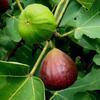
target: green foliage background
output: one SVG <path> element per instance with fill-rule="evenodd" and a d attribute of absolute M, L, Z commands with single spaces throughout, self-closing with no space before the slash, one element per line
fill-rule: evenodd
<path fill-rule="evenodd" d="M 96 90 L 100 90 L 100 1 L 98 0 L 70 0 L 70 1 L 66 10 L 58 27 L 57 26 L 57 31 L 61 34 L 63 34 L 67 32 L 73 31 L 72 33 L 63 38 L 54 37 L 52 40 L 55 44 L 55 46 L 69 55 L 70 55 L 77 65 L 78 71 L 78 78 L 76 82 L 71 86 L 65 89 L 58 91 L 51 91 L 45 88 L 45 87 L 42 81 L 40 80 L 39 75 L 40 64 L 37 69 L 35 75 L 32 77 L 28 76 L 32 68 L 41 52 L 41 49 L 39 48 L 35 50 L 35 47 L 32 48 L 25 44 L 17 49 L 17 50 L 12 56 L 8 58 L 9 55 L 16 46 L 16 45 L 21 39 L 20 35 L 19 35 L 17 26 L 18 20 L 18 18 L 21 12 L 15 0 L 9 0 L 10 2 L 9 8 L 5 13 L 1 14 L 0 15 L 0 100 L 54 100 L 98 100 L 100 99 L 100 95 L 98 91 Z M 24 8 L 28 5 L 34 3 L 40 3 L 44 5 L 49 7 L 50 9 L 51 10 L 59 4 L 60 0 L 20 0 L 23 7 Z M 45 43 L 40 43 L 42 49 Z M 50 50 L 48 49 L 47 53 Z"/>

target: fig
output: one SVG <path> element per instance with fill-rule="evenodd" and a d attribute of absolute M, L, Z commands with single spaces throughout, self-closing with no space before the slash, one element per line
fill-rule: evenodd
<path fill-rule="evenodd" d="M 43 60 L 41 66 L 40 73 L 40 77 L 43 81 L 46 87 L 47 88 L 53 90 L 57 90 L 64 89 L 73 84 L 77 78 L 77 74 L 78 74 L 77 68 L 74 62 L 70 57 L 71 56 L 69 56 L 60 50 L 56 48 L 53 49 L 47 53 L 47 54 Z"/>
<path fill-rule="evenodd" d="M 8 8 L 9 4 L 8 0 L 0 0 L 0 13 L 4 13 Z"/>
<path fill-rule="evenodd" d="M 49 39 L 56 30 L 56 21 L 52 13 L 49 9 L 49 8 L 41 4 L 31 4 L 27 6 L 22 12 L 19 17 L 19 21 L 18 26 L 19 32 L 21 36 L 23 39 L 24 41 L 25 39 L 26 43 L 32 45 L 34 43 L 38 43 L 46 40 Z"/>

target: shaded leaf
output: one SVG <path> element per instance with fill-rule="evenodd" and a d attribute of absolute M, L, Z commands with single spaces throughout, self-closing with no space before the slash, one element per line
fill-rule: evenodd
<path fill-rule="evenodd" d="M 81 100 L 96 100 L 96 99 L 93 95 L 88 93 L 89 92 L 79 92 L 75 94 L 74 97 L 75 100 L 80 100 L 81 97 Z"/>
<path fill-rule="evenodd" d="M 37 3 L 42 4 L 48 6 L 49 6 L 49 0 L 48 1 L 46 0 L 22 0 L 22 1 L 24 5 L 25 6 L 26 6 L 33 3 Z M 51 1 L 52 0 L 50 0 L 50 1 Z"/>
<path fill-rule="evenodd" d="M 15 54 L 11 59 L 10 57 L 10 60 L 14 60 L 13 61 L 27 64 L 31 66 L 33 66 L 33 62 L 34 58 L 32 55 L 32 50 L 29 46 L 25 45 L 24 45 L 18 49 Z"/>
<path fill-rule="evenodd" d="M 56 5 L 61 1 L 59 0 L 49 0 L 50 4 L 52 5 Z"/>
<path fill-rule="evenodd" d="M 90 9 L 93 4 L 95 0 L 75 0 L 78 2 L 84 7 L 88 9 Z"/>
<path fill-rule="evenodd" d="M 9 36 L 2 34 L 0 34 L 0 46 L 7 50 L 11 50 L 14 46 L 15 44 L 9 37 Z"/>
<path fill-rule="evenodd" d="M 21 38 L 18 31 L 18 27 L 17 24 L 18 26 L 17 22 L 18 24 L 18 19 L 14 16 L 9 18 L 8 17 L 7 22 L 6 31 L 8 35 L 11 39 L 12 40 L 16 42 L 20 41 Z"/>
<path fill-rule="evenodd" d="M 84 36 L 76 42 L 78 43 L 78 44 L 82 46 L 82 47 L 90 50 L 94 50 L 99 53 L 100 53 L 100 39 L 92 39 L 86 36 Z"/>

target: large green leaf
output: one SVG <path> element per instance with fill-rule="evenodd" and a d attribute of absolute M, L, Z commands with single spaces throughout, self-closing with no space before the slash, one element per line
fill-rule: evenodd
<path fill-rule="evenodd" d="M 100 89 L 100 76 L 99 78 L 100 74 L 100 69 L 94 69 L 82 79 L 77 80 L 72 86 L 66 89 L 60 91 L 56 91 L 52 97 L 51 96 L 51 100 L 75 100 L 74 96 L 75 96 L 76 93 L 81 92 L 90 91 Z"/>
<path fill-rule="evenodd" d="M 88 9 L 90 9 L 95 0 L 75 0 L 78 2 L 84 7 Z"/>
<path fill-rule="evenodd" d="M 99 0 L 96 0 L 96 1 L 89 11 L 84 9 L 85 8 L 80 7 L 77 2 L 73 1 L 71 2 L 67 10 L 66 11 L 64 16 L 60 25 L 62 26 L 67 25 L 67 26 L 71 26 L 73 27 L 75 31 L 74 34 L 75 32 L 75 37 L 76 39 L 80 39 L 81 38 L 83 34 L 91 38 L 100 38 L 100 32 L 99 34 L 100 30 L 100 20 L 99 22 L 100 16 L 100 5 L 99 7 L 100 3 Z"/>
<path fill-rule="evenodd" d="M 62 27 L 66 26 L 70 26 L 75 27 L 76 25 L 75 20 L 74 20 L 76 17 L 79 12 L 80 14 L 81 7 L 77 2 L 73 1 L 71 1 L 67 9 L 66 10 L 64 15 L 61 21 L 60 26 L 64 26 Z"/>
<path fill-rule="evenodd" d="M 3 100 L 43 100 L 45 99 L 44 95 L 45 97 L 44 92 L 44 86 L 42 82 L 39 78 L 36 77 L 32 77 L 28 75 L 29 73 L 29 67 L 28 65 L 15 62 L 12 62 L 0 61 L 0 99 Z"/>

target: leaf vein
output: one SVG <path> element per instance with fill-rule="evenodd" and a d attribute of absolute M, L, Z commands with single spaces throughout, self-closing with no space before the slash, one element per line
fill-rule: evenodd
<path fill-rule="evenodd" d="M 10 100 L 11 100 L 18 92 L 26 83 L 28 80 L 28 79 L 27 77 L 24 81 L 16 91 L 7 99 Z"/>
<path fill-rule="evenodd" d="M 33 78 L 31 76 L 32 80 L 31 82 L 32 84 L 32 89 L 33 97 L 34 99 L 32 100 L 35 100 L 35 91 L 34 87 Z"/>
<path fill-rule="evenodd" d="M 88 23 L 95 17 L 100 13 L 100 11 L 99 11 L 92 16 L 85 22 L 80 26 L 82 26 L 86 25 Z"/>

